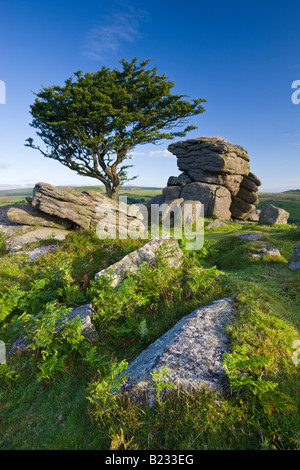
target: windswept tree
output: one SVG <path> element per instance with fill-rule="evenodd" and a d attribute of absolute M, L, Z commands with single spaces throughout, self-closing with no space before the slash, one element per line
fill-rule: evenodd
<path fill-rule="evenodd" d="M 120 185 L 129 180 L 126 171 L 133 166 L 124 163 L 131 158 L 130 153 L 139 144 L 157 143 L 163 139 L 172 139 L 176 137 L 184 137 L 188 131 L 197 128 L 192 125 L 187 125 L 186 118 L 201 114 L 204 110 L 201 104 L 205 99 L 195 99 L 190 102 L 184 99 L 186 95 L 171 94 L 170 90 L 175 86 L 165 75 L 157 75 L 157 68 L 146 69 L 151 59 L 142 61 L 138 66 L 136 57 L 130 62 L 121 60 L 122 70 L 103 67 L 95 73 L 76 72 L 73 77 L 66 80 L 64 86 L 55 86 L 45 87 L 38 93 L 30 111 L 33 118 L 31 126 L 38 129 L 37 134 L 45 144 L 43 148 L 35 144 L 30 137 L 25 145 L 38 150 L 46 157 L 56 160 L 79 174 L 97 179 L 105 185 L 107 196 L 117 199 Z"/>

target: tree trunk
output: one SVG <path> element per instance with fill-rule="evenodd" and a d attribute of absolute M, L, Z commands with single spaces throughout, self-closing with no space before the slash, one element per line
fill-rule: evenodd
<path fill-rule="evenodd" d="M 118 201 L 119 195 L 119 186 L 114 186 L 110 187 L 106 187 L 106 193 L 108 197 L 116 201 Z"/>

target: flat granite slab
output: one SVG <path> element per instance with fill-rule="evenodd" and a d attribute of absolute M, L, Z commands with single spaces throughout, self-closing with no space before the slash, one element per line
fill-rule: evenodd
<path fill-rule="evenodd" d="M 228 340 L 224 333 L 225 328 L 229 324 L 232 312 L 232 299 L 224 298 L 198 309 L 184 317 L 171 329 L 153 343 L 138 356 L 126 369 L 122 374 L 128 377 L 120 390 L 126 397 L 135 402 L 152 406 L 157 401 L 157 393 L 152 374 L 155 369 L 159 373 L 163 373 L 166 366 L 168 373 L 164 380 L 171 383 L 180 389 L 190 392 L 202 389 L 206 389 L 217 392 L 228 389 L 229 381 L 222 362 L 222 355 L 228 350 L 229 344 Z"/>
<path fill-rule="evenodd" d="M 24 248 L 27 244 L 43 240 L 52 239 L 63 241 L 70 232 L 66 230 L 63 230 L 51 228 L 41 228 L 36 230 L 35 230 L 19 235 L 10 238 L 6 241 L 7 247 L 10 253 L 14 253 Z"/>

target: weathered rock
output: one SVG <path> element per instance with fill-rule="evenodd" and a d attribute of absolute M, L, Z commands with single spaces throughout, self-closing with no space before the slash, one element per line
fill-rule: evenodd
<path fill-rule="evenodd" d="M 236 196 L 232 199 L 231 207 L 230 205 L 230 210 L 232 214 L 233 217 L 243 219 L 247 218 L 248 214 L 251 212 L 255 209 L 255 205 L 251 204 L 240 198 Z"/>
<path fill-rule="evenodd" d="M 293 270 L 297 270 L 300 269 L 300 241 L 299 240 L 294 246 L 292 258 L 289 267 L 289 269 Z"/>
<path fill-rule="evenodd" d="M 153 238 L 150 242 L 146 243 L 143 247 L 127 255 L 120 261 L 101 271 L 95 275 L 95 280 L 97 280 L 103 276 L 111 276 L 111 285 L 115 287 L 124 281 L 128 275 L 128 272 L 134 274 L 136 273 L 143 263 L 153 263 L 161 251 L 161 249 L 164 249 L 164 256 L 170 267 L 176 267 L 180 265 L 183 259 L 183 253 L 179 247 L 178 242 L 172 237 L 168 235 Z"/>
<path fill-rule="evenodd" d="M 251 172 L 250 171 L 246 178 L 247 179 L 251 181 L 257 186 L 261 186 L 262 184 L 261 180 L 253 173 Z"/>
<path fill-rule="evenodd" d="M 248 203 L 253 205 L 258 204 L 258 197 L 256 193 L 248 190 L 242 187 L 241 187 L 236 195 L 239 198 L 243 200 Z"/>
<path fill-rule="evenodd" d="M 181 187 L 179 186 L 168 186 L 164 188 L 162 192 L 162 196 L 164 197 L 165 202 L 171 201 L 177 199 L 178 199 L 182 196 L 180 196 L 181 192 Z"/>
<path fill-rule="evenodd" d="M 286 211 L 271 204 L 266 204 L 262 209 L 259 216 L 259 223 L 264 224 L 287 224 L 288 219 L 290 214 Z"/>
<path fill-rule="evenodd" d="M 248 242 L 254 241 L 258 241 L 262 239 L 263 238 L 263 234 L 258 232 L 247 232 L 249 233 L 245 233 L 236 235 L 240 240 L 245 241 L 250 241 Z"/>
<path fill-rule="evenodd" d="M 218 185 L 224 186 L 226 188 L 234 195 L 239 191 L 241 182 L 244 176 L 240 175 L 233 175 L 223 174 L 211 173 L 207 171 L 197 170 L 193 170 L 195 171 L 189 172 L 192 177 L 190 179 L 194 182 L 200 182 Z"/>
<path fill-rule="evenodd" d="M 149 220 L 148 224 L 159 225 L 161 222 L 164 226 L 171 227 L 181 228 L 183 223 L 191 225 L 197 220 L 197 218 L 202 216 L 202 205 L 199 201 L 185 200 L 181 198 L 169 201 L 155 197 L 150 202 L 148 205 L 149 215 Z"/>
<path fill-rule="evenodd" d="M 176 216 L 181 210 L 181 203 L 183 202 L 183 198 L 181 198 L 166 202 L 163 198 L 160 204 L 154 204 L 154 203 L 149 206 L 149 225 L 151 220 L 153 224 L 158 225 L 163 222 L 164 223 L 169 222 L 170 226 L 173 226 L 174 220 L 174 215 L 176 220 Z"/>
<path fill-rule="evenodd" d="M 261 211 L 255 208 L 253 208 L 253 210 L 247 213 L 247 216 L 246 220 L 248 221 L 255 222 L 259 222 L 259 216 Z"/>
<path fill-rule="evenodd" d="M 224 187 L 210 184 L 195 182 L 187 185 L 183 188 L 181 192 L 181 196 L 186 200 L 190 200 L 197 201 L 201 202 L 204 206 L 204 216 L 213 216 L 221 218 L 229 219 L 231 218 L 231 214 L 229 210 L 231 203 L 231 196 L 229 191 Z"/>
<path fill-rule="evenodd" d="M 215 220 L 209 224 L 207 225 L 206 229 L 211 230 L 209 229 L 219 228 L 219 227 L 227 225 L 228 224 L 224 221 L 220 219 L 217 219 Z"/>
<path fill-rule="evenodd" d="M 262 243 L 260 245 L 259 252 L 257 253 L 253 253 L 249 254 L 249 257 L 252 258 L 257 258 L 262 259 L 265 257 L 272 257 L 279 258 L 282 256 L 281 255 L 280 251 L 276 248 L 266 244 Z"/>
<path fill-rule="evenodd" d="M 33 193 L 32 205 L 41 211 L 64 220 L 70 221 L 78 227 L 87 230 L 97 229 L 100 225 L 102 230 L 107 233 L 112 232 L 127 233 L 128 227 L 131 223 L 139 221 L 140 227 L 144 230 L 143 222 L 144 216 L 138 208 L 129 206 L 123 202 L 118 203 L 94 191 L 85 191 L 79 194 L 75 194 L 60 190 L 46 183 L 38 183 L 35 187 Z"/>
<path fill-rule="evenodd" d="M 29 226 L 21 225 L 17 223 L 12 222 L 8 219 L 7 214 L 8 210 L 12 207 L 14 207 L 14 205 L 8 205 L 6 206 L 0 207 L 0 232 L 4 232 L 3 233 L 8 236 L 11 236 L 19 232 L 25 231 L 28 230 Z"/>
<path fill-rule="evenodd" d="M 187 174 L 183 173 L 182 173 L 177 177 L 173 176 L 169 177 L 167 184 L 167 186 L 182 186 L 188 183 L 192 182 L 192 180 Z"/>
<path fill-rule="evenodd" d="M 31 262 L 32 262 L 43 256 L 48 253 L 56 250 L 57 249 L 57 245 L 45 245 L 47 246 L 43 246 L 35 248 L 31 250 L 26 251 L 22 251 L 22 254 L 27 254 L 28 256 L 28 261 Z"/>
<path fill-rule="evenodd" d="M 122 393 L 131 400 L 140 404 L 147 404 L 151 406 L 157 401 L 157 391 L 151 374 L 155 371 L 163 375 L 165 366 L 168 370 L 168 374 L 162 380 L 170 382 L 179 389 L 189 392 L 193 392 L 202 389 L 206 389 L 220 393 L 228 388 L 228 379 L 222 361 L 222 356 L 228 348 L 228 341 L 224 333 L 225 328 L 231 319 L 232 307 L 232 302 L 230 298 L 224 298 L 196 310 L 183 318 L 170 330 L 152 344 L 137 357 L 127 368 L 124 373 L 127 378 L 121 389 Z"/>
<path fill-rule="evenodd" d="M 243 177 L 240 186 L 245 189 L 252 192 L 256 192 L 258 191 L 258 187 L 262 184 L 260 180 L 252 173 L 250 172 L 248 175 Z"/>
<path fill-rule="evenodd" d="M 192 225 L 199 217 L 203 217 L 204 215 L 204 207 L 199 200 L 190 200 L 186 199 L 186 200 L 182 199 L 182 201 L 180 205 L 182 213 L 182 221 L 183 223 L 188 225 L 188 224 Z"/>
<path fill-rule="evenodd" d="M 72 309 L 61 321 L 57 322 L 61 324 L 64 323 L 69 322 L 79 317 L 81 322 L 81 331 L 86 340 L 92 341 L 98 338 L 97 332 L 94 326 L 91 321 L 93 314 L 93 308 L 91 304 L 86 304 Z M 20 336 L 13 344 L 8 354 L 18 353 L 22 353 L 31 343 L 31 341 L 23 336 Z M 56 332 L 60 330 L 62 326 L 58 326 L 55 331 Z"/>
<path fill-rule="evenodd" d="M 248 242 L 256 242 L 256 244 L 258 252 L 256 253 L 250 253 L 248 256 L 251 258 L 255 258 L 262 259 L 265 257 L 273 257 L 277 258 L 281 257 L 281 255 L 280 251 L 276 248 L 267 244 L 262 242 L 263 234 L 258 232 L 247 232 L 249 233 L 240 234 L 236 235 L 240 240 Z"/>
<path fill-rule="evenodd" d="M 179 170 L 185 172 L 194 180 L 192 174 L 194 170 L 200 170 L 215 173 L 239 175 L 246 175 L 250 172 L 249 161 L 249 157 L 246 151 L 241 147 L 226 143 L 217 138 L 206 138 L 202 137 L 196 139 L 188 140 L 185 142 L 179 142 L 169 145 L 168 150 L 177 156 L 178 162 L 177 162 Z M 186 152 L 182 153 L 182 149 L 186 143 Z"/>
<path fill-rule="evenodd" d="M 7 212 L 7 218 L 11 221 L 20 224 L 31 226 L 39 225 L 42 226 L 63 229 L 68 229 L 72 227 L 72 223 L 67 220 L 60 219 L 56 217 L 51 216 L 40 211 L 29 204 L 21 204 L 23 205 L 14 206 L 10 208 Z"/>
<path fill-rule="evenodd" d="M 53 239 L 60 241 L 64 240 L 70 232 L 66 230 L 62 230 L 51 228 L 43 228 L 32 231 L 19 235 L 14 236 L 8 239 L 6 243 L 8 249 L 10 253 L 14 253 L 22 249 L 29 243 L 37 242 L 42 240 Z"/>
<path fill-rule="evenodd" d="M 171 176 L 161 195 L 166 203 L 179 198 L 198 200 L 204 205 L 205 216 L 214 216 L 227 219 L 233 218 L 244 220 L 258 221 L 258 214 L 255 206 L 258 202 L 257 191 L 262 182 L 250 171 L 248 152 L 243 147 L 231 144 L 224 139 L 218 138 L 199 137 L 199 138 L 173 143 L 167 149 L 176 156 L 178 168 L 182 173 L 177 177 Z M 223 188 L 217 190 L 214 188 Z"/>

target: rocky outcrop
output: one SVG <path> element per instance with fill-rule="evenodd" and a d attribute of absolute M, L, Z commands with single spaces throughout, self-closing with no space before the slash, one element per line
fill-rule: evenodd
<path fill-rule="evenodd" d="M 149 266 L 154 264 L 157 257 L 163 251 L 163 255 L 170 267 L 175 267 L 180 265 L 183 259 L 183 253 L 179 246 L 177 241 L 172 237 L 167 235 L 153 238 L 150 242 L 146 243 L 143 247 L 127 255 L 120 261 L 101 271 L 95 275 L 95 280 L 97 280 L 103 276 L 110 276 L 111 280 L 111 285 L 115 287 L 124 281 L 128 275 L 128 272 L 132 274 L 136 273 L 143 263 L 148 263 Z"/>
<path fill-rule="evenodd" d="M 300 241 L 294 245 L 294 246 L 292 258 L 289 267 L 289 269 L 294 270 L 300 270 Z"/>
<path fill-rule="evenodd" d="M 138 210 L 134 210 L 124 203 L 119 203 L 112 200 L 95 191 L 87 191 L 77 194 L 60 190 L 46 183 L 39 183 L 35 185 L 33 193 L 32 206 L 40 211 L 63 220 L 71 222 L 75 227 L 86 230 L 92 230 L 97 228 L 98 224 L 103 223 L 103 230 L 108 233 L 115 230 L 119 233 L 126 233 L 130 224 L 138 221 L 141 228 L 144 229 L 143 224 L 143 214 Z"/>
<path fill-rule="evenodd" d="M 183 318 L 171 329 L 153 343 L 132 362 L 123 373 L 127 378 L 121 389 L 122 393 L 131 400 L 140 404 L 147 404 L 151 406 L 157 401 L 157 392 L 152 375 L 154 371 L 162 375 L 163 380 L 169 382 L 179 389 L 191 392 L 204 389 L 220 392 L 227 389 L 228 379 L 223 366 L 222 356 L 228 348 L 228 341 L 224 333 L 225 328 L 231 319 L 232 309 L 232 302 L 230 298 L 224 298 L 196 310 Z"/>
<path fill-rule="evenodd" d="M 13 206 L 8 209 L 7 214 L 7 218 L 11 221 L 15 223 L 31 226 L 36 226 L 36 225 L 61 229 L 69 229 L 72 227 L 72 223 L 70 221 L 49 215 L 35 208 L 30 204 L 23 204 L 21 205 Z"/>
<path fill-rule="evenodd" d="M 259 222 L 262 224 L 287 224 L 289 217 L 290 214 L 288 212 L 281 208 L 279 208 L 271 204 L 266 204 L 262 209 L 259 216 Z"/>
<path fill-rule="evenodd" d="M 161 201 L 168 203 L 172 200 L 182 198 L 201 202 L 204 206 L 204 215 L 228 219 L 234 218 L 244 220 L 258 221 L 258 214 L 256 207 L 258 201 L 257 192 L 261 182 L 254 174 L 250 172 L 249 157 L 247 152 L 243 147 L 231 144 L 223 139 L 215 138 L 200 137 L 195 139 L 177 142 L 169 145 L 168 150 L 177 157 L 177 166 L 182 173 L 178 177 L 172 176 L 168 179 L 167 187 L 163 189 Z"/>
<path fill-rule="evenodd" d="M 125 238 L 132 235 L 136 238 L 144 233 L 147 226 L 147 208 L 143 214 L 137 205 L 128 205 L 124 202 L 114 201 L 95 191 L 87 191 L 77 194 L 61 190 L 46 183 L 37 183 L 34 188 L 32 197 L 26 198 L 28 204 L 11 205 L 0 209 L 0 230 L 7 236 L 6 245 L 10 253 L 16 253 L 25 248 L 28 243 L 47 241 L 46 246 L 23 252 L 29 255 L 29 261 L 33 261 L 39 257 L 50 251 L 48 239 L 64 240 L 68 234 L 70 230 L 95 230 L 100 238 L 115 238 L 119 235 Z"/>

